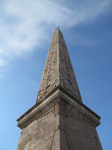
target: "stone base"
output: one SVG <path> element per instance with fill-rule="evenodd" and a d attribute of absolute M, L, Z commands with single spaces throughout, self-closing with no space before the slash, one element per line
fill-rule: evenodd
<path fill-rule="evenodd" d="M 81 119 L 75 114 L 70 110 L 62 104 L 58 103 L 40 118 L 34 121 L 25 128 L 22 129 L 21 135 L 18 145 L 17 150 L 102 150 L 102 149 L 97 133 L 95 128 L 85 121 Z"/>
<path fill-rule="evenodd" d="M 22 129 L 21 136 L 19 140 L 17 150 L 102 150 L 102 149 L 97 133 L 96 128 L 99 124 L 100 117 L 84 105 L 83 105 L 76 101 L 72 99 L 68 96 L 63 94 L 60 90 L 56 91 L 55 90 L 54 95 L 53 95 L 39 104 L 35 105 L 22 116 L 18 119 L 18 126 Z"/>

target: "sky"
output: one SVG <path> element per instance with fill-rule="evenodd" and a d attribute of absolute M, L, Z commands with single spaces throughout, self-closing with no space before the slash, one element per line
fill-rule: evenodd
<path fill-rule="evenodd" d="M 0 116 L 1 120 L 0 127 L 0 150 L 13 150 L 17 149 L 17 144 L 20 137 L 21 130 L 17 126 L 17 119 L 30 108 L 35 104 L 36 98 L 38 91 L 44 66 L 53 32 L 59 25 L 64 37 L 72 63 L 79 87 L 81 94 L 83 103 L 95 112 L 101 117 L 101 125 L 97 127 L 98 134 L 103 148 L 105 150 L 111 150 L 112 136 L 112 0 L 54 0 L 31 0 L 0 0 Z"/>

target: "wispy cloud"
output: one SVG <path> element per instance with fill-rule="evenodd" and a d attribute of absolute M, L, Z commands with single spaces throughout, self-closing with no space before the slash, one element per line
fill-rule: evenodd
<path fill-rule="evenodd" d="M 38 0 L 13 0 L 7 1 L 9 0 L 3 0 L 5 1 L 1 1 L 0 10 L 0 67 L 6 65 L 7 60 L 13 59 L 13 57 L 20 56 L 26 52 L 30 52 L 33 51 L 35 46 L 39 47 L 40 45 L 41 47 L 41 41 L 44 41 L 47 37 L 48 32 L 45 30 L 50 26 L 48 25 L 56 27 L 59 25 L 65 28 L 69 28 L 77 25 L 83 23 L 88 23 L 90 20 L 95 18 L 101 14 L 105 13 L 103 12 L 108 12 L 110 5 L 112 2 L 111 0 L 98 0 L 100 1 L 94 0 L 86 0 L 86 2 L 82 0 L 76 1 L 75 0 L 70 3 L 68 1 L 62 0 L 61 2 L 58 0 L 54 1 L 50 0 L 42 0 L 44 1 Z"/>

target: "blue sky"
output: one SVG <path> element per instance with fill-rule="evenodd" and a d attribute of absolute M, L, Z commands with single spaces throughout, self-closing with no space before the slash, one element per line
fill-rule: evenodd
<path fill-rule="evenodd" d="M 16 119 L 20 117 L 27 110 L 34 105 L 39 87 L 40 82 L 52 35 L 58 25 L 63 33 L 68 50 L 80 90 L 83 102 L 87 106 L 101 116 L 101 125 L 97 129 L 101 142 L 102 146 L 104 150 L 111 150 L 112 134 L 112 63 L 112 0 L 54 0 L 56 1 L 48 0 L 23 0 L 0 0 L 0 116 L 1 120 L 0 127 L 0 150 L 16 150 L 21 130 L 17 126 Z"/>

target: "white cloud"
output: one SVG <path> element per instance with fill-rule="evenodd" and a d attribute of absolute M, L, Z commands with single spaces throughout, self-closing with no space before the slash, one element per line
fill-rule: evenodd
<path fill-rule="evenodd" d="M 9 59 L 13 59 L 13 57 L 20 56 L 26 52 L 30 52 L 34 49 L 32 48 L 36 46 L 38 47 L 42 45 L 40 41 L 44 41 L 47 37 L 48 32 L 45 30 L 50 26 L 56 27 L 59 25 L 66 28 L 71 28 L 69 27 L 75 26 L 81 23 L 86 23 L 91 19 L 95 18 L 100 14 L 107 11 L 110 6 L 112 2 L 111 0 L 98 0 L 100 1 L 94 0 L 86 0 L 86 2 L 82 0 L 76 1 L 74 0 L 72 4 L 67 1 L 61 1 L 61 2 L 58 0 L 54 1 L 50 0 L 18 0 L 5 0 L 1 2 L 0 11 L 0 66 L 2 66 L 6 65 L 6 61 Z"/>

